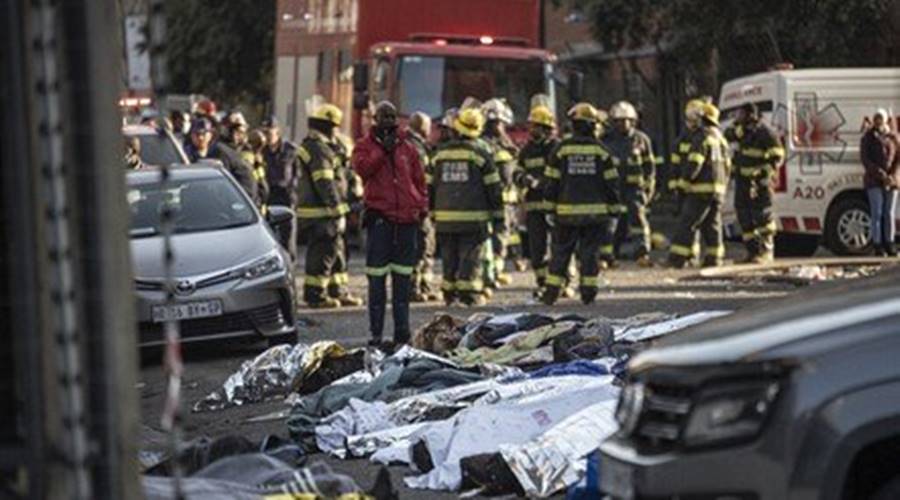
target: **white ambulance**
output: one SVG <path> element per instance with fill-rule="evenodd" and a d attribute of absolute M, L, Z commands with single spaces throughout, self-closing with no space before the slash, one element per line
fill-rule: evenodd
<path fill-rule="evenodd" d="M 863 189 L 863 168 L 859 158 L 859 143 L 877 108 L 887 108 L 893 131 L 900 130 L 900 68 L 830 69 L 779 70 L 753 75 L 727 82 L 719 95 L 723 128 L 730 124 L 743 104 L 751 101 L 757 105 L 764 119 L 780 133 L 787 152 L 786 160 L 777 173 L 774 206 L 779 231 L 776 241 L 776 252 L 783 256 L 813 255 L 820 243 L 838 255 L 860 255 L 870 251 L 868 202 Z M 733 207 L 733 194 L 729 194 L 724 215 L 728 236 L 740 235 Z"/>

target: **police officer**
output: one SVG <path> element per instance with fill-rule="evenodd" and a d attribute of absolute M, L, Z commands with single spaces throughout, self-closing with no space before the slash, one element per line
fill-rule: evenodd
<path fill-rule="evenodd" d="M 691 145 L 682 162 L 680 185 L 684 195 L 683 206 L 672 243 L 668 260 L 670 267 L 684 268 L 693 255 L 693 246 L 698 230 L 705 245 L 704 268 L 721 265 L 725 255 L 722 233 L 721 209 L 727 185 L 728 172 L 730 168 L 729 149 L 728 144 L 719 128 L 719 110 L 712 104 L 699 101 L 686 109 L 686 119 L 692 123 L 700 122 L 691 135 Z"/>
<path fill-rule="evenodd" d="M 189 140 L 185 148 L 185 153 L 191 162 L 197 162 L 203 160 L 218 160 L 253 200 L 257 199 L 257 188 L 252 176 L 251 167 L 244 162 L 238 152 L 222 142 L 214 139 L 213 130 L 213 125 L 207 118 L 197 118 L 192 123 Z"/>
<path fill-rule="evenodd" d="M 417 262 L 413 275 L 411 301 L 416 302 L 426 302 L 439 300 L 440 296 L 433 284 L 433 264 L 437 243 L 432 217 L 428 216 L 422 218 L 419 229 L 417 251 Z M 428 140 L 431 130 L 432 121 L 429 116 L 421 112 L 415 112 L 410 116 L 408 133 L 407 137 L 418 153 L 420 166 L 424 169 L 423 175 L 430 171 L 430 165 L 432 152 Z"/>
<path fill-rule="evenodd" d="M 506 133 L 506 127 L 512 125 L 514 118 L 512 110 L 503 99 L 494 98 L 485 102 L 482 109 L 485 119 L 485 125 L 482 137 L 488 144 L 493 152 L 495 165 L 501 177 L 503 208 L 493 214 L 491 243 L 494 255 L 493 265 L 498 286 L 511 284 L 511 277 L 505 270 L 507 257 L 517 259 L 519 237 L 515 227 L 515 209 L 518 199 L 517 190 L 513 180 L 513 174 L 516 168 L 516 160 L 518 149 Z"/>
<path fill-rule="evenodd" d="M 600 116 L 596 108 L 587 103 L 577 103 L 569 113 L 572 129 L 571 137 L 564 138 L 551 154 L 548 165 L 545 170 L 546 184 L 545 196 L 555 207 L 555 213 L 548 216 L 554 228 L 551 259 L 542 301 L 550 306 L 555 303 L 566 280 L 566 273 L 570 259 L 574 253 L 577 258 L 580 274 L 579 290 L 583 304 L 593 303 L 598 291 L 599 255 L 600 246 L 606 242 L 619 209 L 617 160 L 596 137 L 596 129 Z"/>
<path fill-rule="evenodd" d="M 628 212 L 620 217 L 617 228 L 615 245 L 617 250 L 629 236 L 634 244 L 633 259 L 642 267 L 648 267 L 652 265 L 649 254 L 651 246 L 651 234 L 647 216 L 647 209 L 655 190 L 655 159 L 650 138 L 643 132 L 636 128 L 638 116 L 635 107 L 627 101 L 620 101 L 611 106 L 609 114 L 614 126 L 604 137 L 605 144 L 619 161 L 620 194 Z"/>
<path fill-rule="evenodd" d="M 785 158 L 783 145 L 773 130 L 761 122 L 757 105 L 748 102 L 740 110 L 739 115 L 734 124 L 725 131 L 725 136 L 729 142 L 738 143 L 734 157 L 735 173 L 735 208 L 742 231 L 742 235 L 748 254 L 746 262 L 763 263 L 772 261 L 774 257 L 774 238 L 776 227 L 773 210 L 773 176 Z"/>
<path fill-rule="evenodd" d="M 323 104 L 313 110 L 308 120 L 309 132 L 297 151 L 300 162 L 298 173 L 296 214 L 298 219 L 300 232 L 305 235 L 307 242 L 303 300 L 312 308 L 332 308 L 344 305 L 353 306 L 361 304 L 361 300 L 350 295 L 344 282 L 339 280 L 332 286 L 336 262 L 345 255 L 343 234 L 346 229 L 346 216 L 349 210 L 346 200 L 346 186 L 340 174 L 342 168 L 341 161 L 334 149 L 334 131 L 341 123 L 342 113 L 335 105 Z"/>
<path fill-rule="evenodd" d="M 540 289 L 544 286 L 549 258 L 550 236 L 551 231 L 547 223 L 547 216 L 554 207 L 545 200 L 543 191 L 545 184 L 544 174 L 550 154 L 560 142 L 554 137 L 555 121 L 552 111 L 546 105 L 537 105 L 531 109 L 528 119 L 530 127 L 530 138 L 520 152 L 518 159 L 518 168 L 515 174 L 515 183 L 524 193 L 524 208 L 526 212 L 526 226 L 530 261 L 536 282 Z"/>
<path fill-rule="evenodd" d="M 265 135 L 267 147 L 263 150 L 263 158 L 266 164 L 266 181 L 269 188 L 269 194 L 265 204 L 270 206 L 275 205 L 286 206 L 294 210 L 297 202 L 297 192 L 296 188 L 297 176 L 300 171 L 300 157 L 298 153 L 298 146 L 282 137 L 278 121 L 274 115 L 263 120 L 261 124 L 262 131 Z M 293 220 L 288 230 L 278 235 L 281 243 L 289 252 L 293 260 L 297 263 L 297 221 Z"/>
<path fill-rule="evenodd" d="M 441 286 L 447 306 L 459 301 L 467 305 L 482 305 L 486 302 L 481 264 L 482 248 L 487 237 L 492 212 L 502 208 L 502 181 L 493 161 L 493 152 L 479 139 L 484 125 L 484 117 L 479 109 L 470 107 L 460 110 L 453 123 L 454 139 L 440 146 L 433 160 L 433 171 L 425 180 L 429 182 L 430 202 L 434 214 L 442 262 L 443 281 Z"/>

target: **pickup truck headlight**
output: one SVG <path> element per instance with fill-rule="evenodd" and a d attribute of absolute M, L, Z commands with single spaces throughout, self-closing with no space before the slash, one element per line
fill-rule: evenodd
<path fill-rule="evenodd" d="M 714 386 L 701 392 L 694 405 L 685 428 L 683 437 L 685 445 L 697 447 L 751 439 L 759 433 L 779 391 L 779 384 L 771 379 L 757 382 L 730 383 L 726 385 Z"/>
<path fill-rule="evenodd" d="M 256 260 L 240 269 L 240 274 L 244 279 L 251 280 L 267 275 L 282 271 L 286 268 L 283 257 L 276 251 Z"/>

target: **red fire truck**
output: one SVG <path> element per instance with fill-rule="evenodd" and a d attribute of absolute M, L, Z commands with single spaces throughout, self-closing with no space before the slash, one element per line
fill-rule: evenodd
<path fill-rule="evenodd" d="M 280 0 L 279 5 L 279 24 L 276 33 L 276 114 L 286 116 L 286 123 L 294 127 L 294 138 L 304 129 L 305 102 L 316 93 L 344 108 L 349 117 L 353 108 L 352 133 L 357 137 L 366 126 L 366 110 L 370 103 L 386 99 L 395 103 L 404 116 L 419 110 L 437 118 L 448 108 L 458 107 L 468 95 L 483 100 L 495 97 L 506 97 L 514 111 L 517 124 L 524 125 L 531 96 L 540 93 L 547 94 L 554 103 L 556 99 L 555 57 L 541 48 L 542 12 L 540 0 L 341 0 L 301 1 Z M 292 65 L 285 57 L 304 52 L 318 55 L 315 64 L 298 61 Z M 570 92 L 577 93 L 578 77 L 570 79 Z M 338 54 L 337 63 L 326 53 L 330 50 Z M 299 4 L 316 7 L 316 11 L 304 10 Z M 305 84 L 296 80 L 305 77 L 314 84 Z M 352 53 L 355 61 L 351 68 L 347 56 Z"/>

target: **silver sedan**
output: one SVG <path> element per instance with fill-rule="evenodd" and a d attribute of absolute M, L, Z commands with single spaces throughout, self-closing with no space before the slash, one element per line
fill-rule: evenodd
<path fill-rule="evenodd" d="M 151 168 L 127 173 L 127 199 L 131 214 L 130 233 L 139 326 L 139 344 L 145 347 L 164 343 L 164 321 L 179 320 L 182 339 L 186 342 L 247 336 L 267 339 L 272 343 L 294 340 L 296 336 L 294 287 L 289 255 L 279 243 L 270 226 L 289 223 L 293 215 L 287 207 L 272 207 L 267 217 L 262 217 L 250 199 L 228 173 L 215 166 L 174 167 L 166 186 L 161 185 L 161 171 Z M 173 209 L 172 231 L 174 302 L 166 303 L 163 241 L 160 215 L 166 203 Z"/>

